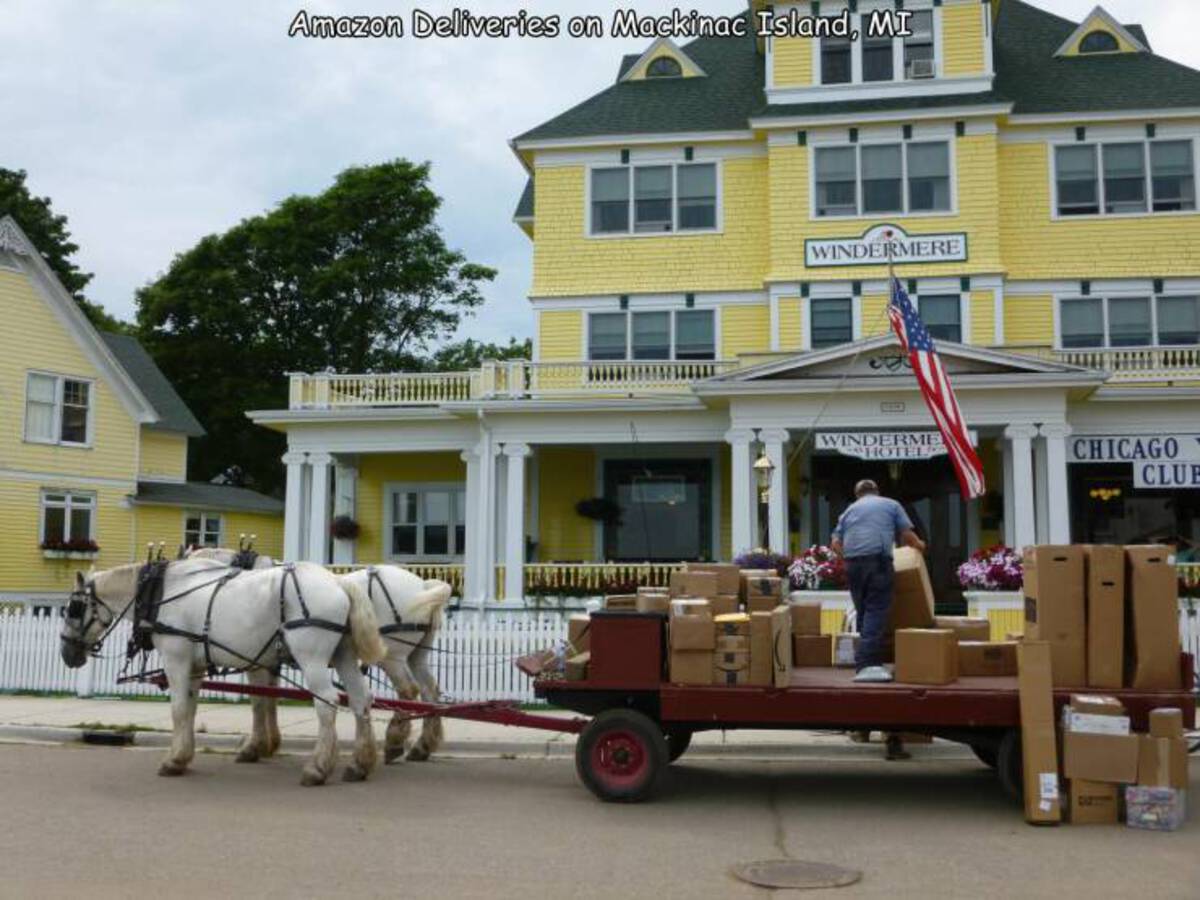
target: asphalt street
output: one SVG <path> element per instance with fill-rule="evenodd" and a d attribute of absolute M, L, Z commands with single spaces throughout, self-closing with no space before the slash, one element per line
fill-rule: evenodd
<path fill-rule="evenodd" d="M 599 803 L 578 784 L 570 759 L 446 758 L 387 767 L 367 783 L 300 788 L 301 757 L 285 755 L 258 765 L 238 765 L 226 754 L 201 753 L 188 776 L 171 780 L 154 775 L 161 751 L 61 745 L 0 744 L 0 896 L 7 897 L 352 897 L 632 897 L 679 898 L 767 896 L 765 891 L 739 883 L 728 872 L 735 863 L 778 857 L 834 863 L 862 869 L 862 882 L 816 896 L 908 898 L 974 897 L 1196 898 L 1200 881 L 1200 824 L 1171 835 L 1131 831 L 1122 826 L 1032 828 L 1002 795 L 990 771 L 964 758 L 890 763 L 872 760 L 808 759 L 784 762 L 687 757 L 676 764 L 656 801 L 632 807 Z M 1193 761 L 1192 796 L 1200 798 L 1200 763 Z"/>

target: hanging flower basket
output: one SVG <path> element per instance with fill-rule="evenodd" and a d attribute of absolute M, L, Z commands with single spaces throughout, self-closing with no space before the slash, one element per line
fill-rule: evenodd
<path fill-rule="evenodd" d="M 620 525 L 621 508 L 617 502 L 605 497 L 596 497 L 579 501 L 575 507 L 576 513 L 582 517 L 608 525 Z"/>
<path fill-rule="evenodd" d="M 332 538 L 339 540 L 353 541 L 359 537 L 361 532 L 361 527 L 357 521 L 348 515 L 340 515 L 334 517 L 330 525 L 330 533 Z"/>

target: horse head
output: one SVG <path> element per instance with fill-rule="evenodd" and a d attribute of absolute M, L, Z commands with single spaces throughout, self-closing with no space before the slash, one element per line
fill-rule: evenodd
<path fill-rule="evenodd" d="M 102 599 L 97 592 L 95 572 L 89 572 L 86 577 L 82 572 L 76 572 L 75 588 L 70 595 L 63 617 L 63 623 L 60 633 L 60 653 L 64 663 L 70 668 L 78 668 L 84 665 L 90 653 L 97 652 L 105 636 L 119 616 L 120 605 L 116 598 Z"/>

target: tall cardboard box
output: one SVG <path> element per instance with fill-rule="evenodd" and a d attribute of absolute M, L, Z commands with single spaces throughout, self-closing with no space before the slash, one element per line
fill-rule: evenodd
<path fill-rule="evenodd" d="M 671 596 L 712 597 L 718 593 L 717 588 L 718 580 L 717 575 L 706 572 L 672 571 L 669 578 L 669 592 Z"/>
<path fill-rule="evenodd" d="M 792 648 L 792 620 L 789 608 L 785 605 L 781 605 L 771 612 L 772 672 L 772 686 L 778 688 L 788 686 L 793 663 Z"/>
<path fill-rule="evenodd" d="M 1181 644 L 1178 623 L 1178 581 L 1172 553 L 1169 547 L 1156 545 L 1126 547 L 1127 575 L 1127 622 L 1130 630 L 1128 672 L 1128 683 L 1136 689 L 1177 690 L 1181 688 Z"/>
<path fill-rule="evenodd" d="M 568 642 L 575 656 L 590 650 L 590 617 L 586 614 L 572 614 L 568 620 Z"/>
<path fill-rule="evenodd" d="M 896 657 L 895 680 L 900 683 L 939 685 L 952 683 L 958 679 L 958 643 L 956 634 L 948 629 L 901 629 L 896 632 Z"/>
<path fill-rule="evenodd" d="M 821 631 L 821 618 L 822 608 L 820 603 L 801 601 L 789 603 L 792 628 L 792 634 L 797 635 L 819 635 Z"/>
<path fill-rule="evenodd" d="M 833 663 L 833 651 L 834 637 L 831 633 L 823 635 L 792 635 L 793 655 L 793 663 L 796 668 L 815 667 L 831 667 Z"/>
<path fill-rule="evenodd" d="M 893 602 L 890 615 L 889 632 L 907 628 L 934 628 L 934 594 L 923 556 L 913 548 L 901 547 L 894 551 L 893 564 L 895 569 Z"/>
<path fill-rule="evenodd" d="M 1056 733 L 1053 701 L 1051 647 L 1047 642 L 1025 639 L 1018 646 L 1018 680 L 1024 779 L 1024 801 L 1026 821 L 1032 824 L 1056 824 L 1061 820 Z"/>
<path fill-rule="evenodd" d="M 690 572 L 714 574 L 717 578 L 717 588 L 715 594 L 735 595 L 739 593 L 741 577 L 738 566 L 731 564 L 705 563 L 689 563 L 685 564 L 685 571 Z"/>
<path fill-rule="evenodd" d="M 750 617 L 750 669 L 749 684 L 768 687 L 772 682 L 772 612 L 751 612 Z"/>
<path fill-rule="evenodd" d="M 1039 545 L 1025 548 L 1024 560 L 1025 633 L 1028 640 L 1048 642 L 1051 646 L 1054 686 L 1087 686 L 1086 615 L 1083 548 L 1078 546 Z"/>
<path fill-rule="evenodd" d="M 1124 671 L 1124 633 L 1125 557 L 1123 547 L 1105 545 L 1084 545 L 1086 587 L 1087 633 L 1087 684 L 1092 687 L 1119 688 L 1123 685 Z"/>
<path fill-rule="evenodd" d="M 1067 820 L 1073 825 L 1114 824 L 1119 823 L 1118 784 L 1095 782 L 1079 779 L 1069 781 L 1068 792 L 1069 799 Z"/>
<path fill-rule="evenodd" d="M 1146 735 L 1138 735 L 1134 737 L 1138 744 L 1136 779 L 1138 785 L 1146 787 L 1167 787 L 1185 791 L 1188 787 L 1189 773 L 1188 747 L 1185 738 L 1163 738 Z"/>

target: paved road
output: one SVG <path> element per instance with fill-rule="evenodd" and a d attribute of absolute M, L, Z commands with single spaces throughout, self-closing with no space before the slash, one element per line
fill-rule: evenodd
<path fill-rule="evenodd" d="M 732 863 L 779 856 L 832 862 L 864 868 L 861 884 L 832 893 L 839 898 L 1044 897 L 1195 898 L 1200 880 L 1200 825 L 1167 835 L 1127 831 L 1124 827 L 1034 829 L 1001 796 L 988 770 L 964 760 L 893 763 L 810 759 L 796 762 L 683 759 L 658 802 L 637 806 L 602 805 L 578 785 L 569 760 L 446 759 L 387 768 L 367 784 L 299 788 L 300 757 L 283 757 L 255 766 L 236 765 L 227 755 L 201 754 L 192 773 L 178 780 L 155 777 L 159 751 L 71 746 L 0 745 L 0 896 L 7 897 L 288 897 L 626 897 L 682 898 L 767 896 L 730 878 Z M 1193 763 L 1193 797 L 1200 797 L 1200 763 Z"/>

